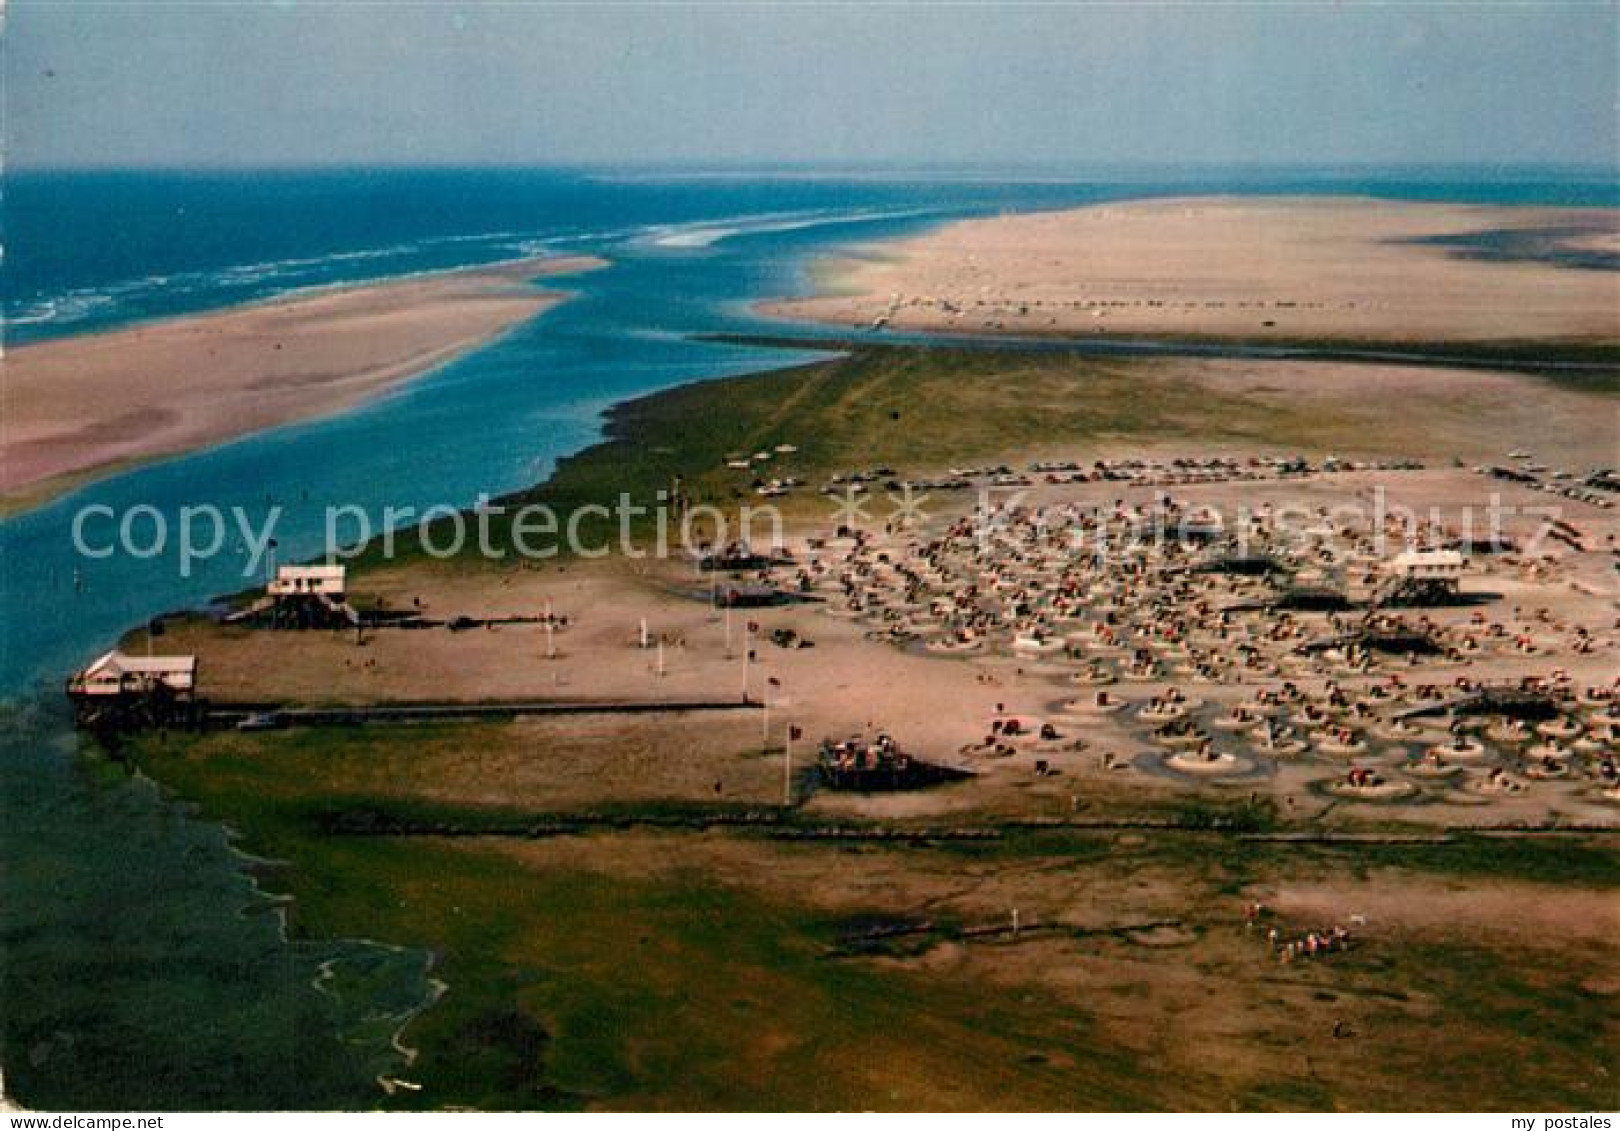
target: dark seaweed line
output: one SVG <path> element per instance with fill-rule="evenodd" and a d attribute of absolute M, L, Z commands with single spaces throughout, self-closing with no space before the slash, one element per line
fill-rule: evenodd
<path fill-rule="evenodd" d="M 531 819 L 492 822 L 416 819 L 371 810 L 319 814 L 315 819 L 320 831 L 328 835 L 368 837 L 489 838 L 534 839 L 582 834 L 594 829 L 624 830 L 637 827 L 700 832 L 718 828 L 759 829 L 773 839 L 807 841 L 877 841 L 903 843 L 958 841 L 999 841 L 1020 833 L 1100 833 L 1149 831 L 1171 833 L 1231 835 L 1240 842 L 1336 846 L 1442 846 L 1460 843 L 1460 838 L 1478 836 L 1504 840 L 1575 836 L 1620 837 L 1620 828 L 1605 825 L 1565 824 L 1543 826 L 1447 825 L 1433 833 L 1258 832 L 1240 820 L 1189 821 L 1153 818 L 1082 821 L 1037 819 L 1001 822 L 994 826 L 902 826 L 871 824 L 802 824 L 795 815 L 775 810 L 751 809 L 716 813 L 614 813 L 592 812 L 538 816 Z"/>

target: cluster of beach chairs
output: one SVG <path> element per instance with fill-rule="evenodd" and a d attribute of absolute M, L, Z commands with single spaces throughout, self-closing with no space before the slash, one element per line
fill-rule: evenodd
<path fill-rule="evenodd" d="M 1372 598 L 1389 572 L 1392 548 L 1446 532 L 1416 531 L 1398 518 L 1356 519 L 1318 510 L 1302 526 L 1262 505 L 1234 532 L 1191 504 L 1161 494 L 1152 504 L 1020 504 L 977 510 L 935 531 L 847 532 L 761 574 L 772 584 L 821 599 L 828 614 L 862 621 L 872 639 L 943 657 L 1019 664 L 1019 670 L 1076 689 L 1053 710 L 1072 719 L 1110 720 L 1138 736 L 1160 768 L 1195 779 L 1242 777 L 1275 760 L 1308 759 L 1336 766 L 1318 786 L 1338 797 L 1377 802 L 1426 798 L 1459 791 L 1476 798 L 1511 795 L 1548 782 L 1620 803 L 1614 767 L 1620 752 L 1620 706 L 1614 685 L 1577 686 L 1561 670 L 1531 680 L 1547 705 L 1546 717 L 1458 716 L 1449 708 L 1475 691 L 1468 672 L 1481 663 L 1498 669 L 1546 658 L 1611 655 L 1620 644 L 1615 622 L 1584 624 L 1546 609 L 1471 609 L 1444 616 L 1421 610 L 1312 612 L 1289 608 L 1278 598 L 1302 581 L 1335 584 L 1348 597 Z M 1245 553 L 1234 557 L 1232 535 L 1241 533 Z M 1121 695 L 1115 686 L 1138 687 L 1141 694 Z"/>
<path fill-rule="evenodd" d="M 1240 457 L 1219 455 L 1154 458 L 1099 459 L 1086 463 L 1070 460 L 1036 460 L 1020 471 L 1009 464 L 953 466 L 943 474 L 931 476 L 902 476 L 889 466 L 831 474 L 820 486 L 820 493 L 831 496 L 868 493 L 878 489 L 890 491 L 954 491 L 984 488 L 1008 490 L 1046 484 L 1116 483 L 1125 486 L 1176 486 L 1276 480 L 1311 475 L 1363 471 L 1422 471 L 1423 463 L 1412 459 L 1352 460 L 1330 456 L 1321 460 L 1267 455 Z"/>

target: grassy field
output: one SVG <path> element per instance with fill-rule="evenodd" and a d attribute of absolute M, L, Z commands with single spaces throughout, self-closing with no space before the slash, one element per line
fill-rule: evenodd
<path fill-rule="evenodd" d="M 609 416 L 608 441 L 563 462 L 551 481 L 516 498 L 567 502 L 610 498 L 619 489 L 648 496 L 680 475 L 703 496 L 719 501 L 742 498 L 738 474 L 723 469 L 724 458 L 790 442 L 799 448 L 791 465 L 809 475 L 887 464 L 913 473 L 996 459 L 1027 461 L 1082 445 L 1100 449 L 1146 444 L 1196 451 L 1235 446 L 1249 450 L 1401 457 L 1426 447 L 1436 426 L 1456 411 L 1447 390 L 1425 391 L 1421 369 L 1413 370 L 1413 386 L 1399 398 L 1371 402 L 1356 380 L 1356 369 L 1325 371 L 1309 398 L 1278 397 L 1286 381 L 1235 392 L 1205 378 L 1207 367 L 1184 359 L 1109 360 L 1051 351 L 990 351 L 962 348 L 854 346 L 845 358 L 781 371 L 696 383 L 617 406 Z M 1612 375 L 1560 381 L 1521 377 L 1525 399 L 1556 383 L 1594 396 L 1617 391 Z M 1475 406 L 1476 413 L 1490 414 L 1497 406 Z"/>
<path fill-rule="evenodd" d="M 612 809 L 568 807 L 542 781 L 512 778 L 512 760 L 563 761 L 572 756 L 565 733 L 540 736 L 512 723 L 474 726 L 310 731 L 144 740 L 135 755 L 148 771 L 246 833 L 255 851 L 289 863 L 266 879 L 297 894 L 290 923 L 296 935 L 379 937 L 432 951 L 448 991 L 405 1034 L 422 1059 L 401 1074 L 424 1085 L 388 1102 L 402 1106 L 746 1108 L 1185 1108 L 1609 1107 L 1620 1095 L 1600 1070 L 1616 1053 L 1610 946 L 1589 938 L 1536 939 L 1537 900 L 1567 891 L 1612 892 L 1620 887 L 1620 853 L 1611 842 L 1462 839 L 1444 845 L 1279 845 L 1201 828 L 1208 814 L 1186 813 L 1186 830 L 1139 836 L 1092 829 L 1009 832 L 992 841 L 782 841 L 769 827 L 695 828 L 671 822 L 732 811 L 671 791 Z M 1402 886 L 1506 885 L 1525 909 L 1526 932 L 1481 936 L 1470 922 L 1373 931 L 1363 947 L 1329 961 L 1280 968 L 1242 923 L 1240 907 L 1256 891 L 1321 883 Z M 1009 906 L 1025 908 L 1026 935 L 971 934 L 1003 923 Z M 552 836 L 557 821 L 586 813 L 608 820 Z M 421 835 L 381 835 L 378 821 L 414 823 Z M 866 942 L 860 931 L 897 925 L 913 931 Z"/>
<path fill-rule="evenodd" d="M 792 473 L 807 477 L 886 464 L 918 472 L 1083 441 L 1104 443 L 1135 439 L 1177 440 L 1196 436 L 1234 441 L 1301 438 L 1308 429 L 1284 410 L 1215 395 L 1153 363 L 1102 361 L 1046 352 L 995 353 L 966 349 L 895 349 L 867 346 L 835 360 L 773 372 L 700 382 L 621 404 L 609 412 L 606 440 L 562 461 L 549 481 L 501 501 L 512 507 L 544 503 L 563 515 L 589 504 L 610 504 L 625 492 L 638 504 L 651 505 L 679 479 L 691 500 L 730 508 L 753 500 L 750 475 L 725 469 L 725 459 L 790 442 L 799 451 L 769 474 Z M 510 533 L 498 520 L 494 525 L 494 544 L 510 545 Z M 587 522 L 582 528 L 593 542 L 611 528 Z"/>

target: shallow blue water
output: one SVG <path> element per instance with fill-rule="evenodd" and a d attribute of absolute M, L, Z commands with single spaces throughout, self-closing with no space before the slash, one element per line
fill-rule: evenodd
<path fill-rule="evenodd" d="M 589 251 L 611 259 L 610 268 L 560 282 L 578 296 L 491 345 L 352 413 L 264 434 L 120 475 L 0 524 L 0 694 L 24 704 L 7 722 L 0 760 L 0 1065 L 24 1099 L 83 1095 L 106 1106 L 366 1102 L 379 1050 L 314 1074 L 293 1048 L 325 1048 L 355 1017 L 309 987 L 309 967 L 332 958 L 393 971 L 365 978 L 397 999 L 425 991 L 419 954 L 384 958 L 346 943 L 304 951 L 282 945 L 272 917 L 236 914 L 251 895 L 217 828 L 188 819 L 146 782 L 128 781 L 79 756 L 55 702 L 61 676 L 133 624 L 253 583 L 235 549 L 181 577 L 176 553 L 86 561 L 72 550 L 72 519 L 85 505 L 151 506 L 173 524 L 184 506 L 241 507 L 257 521 L 282 506 L 275 533 L 283 561 L 319 551 L 325 507 L 351 503 L 378 517 L 385 506 L 461 505 L 530 484 L 599 434 L 601 412 L 615 401 L 692 380 L 792 363 L 810 355 L 692 340 L 692 333 L 756 329 L 749 302 L 802 289 L 807 258 L 845 244 L 887 237 L 958 216 L 1182 192 L 1328 192 L 1487 202 L 1620 204 L 1612 176 L 1508 171 L 1484 182 L 1413 172 L 1151 175 L 1095 180 L 1042 173 L 808 178 L 800 176 L 496 172 L 333 173 L 254 176 L 117 174 L 13 176 L 6 185 L 4 299 L 10 341 L 36 340 L 267 297 L 295 289 L 550 252 Z M 111 531 L 104 520 L 86 529 L 102 541 Z"/>

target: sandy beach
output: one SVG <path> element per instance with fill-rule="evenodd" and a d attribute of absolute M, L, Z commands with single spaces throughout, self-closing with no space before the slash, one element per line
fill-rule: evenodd
<path fill-rule="evenodd" d="M 321 292 L 216 312 L 18 347 L 7 352 L 4 391 L 4 461 L 0 465 L 0 496 L 7 510 L 33 504 L 119 466 L 203 447 L 256 431 L 341 411 L 466 352 L 567 297 L 528 285 L 529 280 L 587 270 L 602 264 L 589 256 L 522 261 Z"/>
<path fill-rule="evenodd" d="M 1584 379 L 1362 362 L 1091 358 L 1051 349 L 871 345 L 807 366 L 684 386 L 620 405 L 603 440 L 518 499 L 568 508 L 627 489 L 642 499 L 671 481 L 730 510 L 777 478 L 786 526 L 777 562 L 708 573 L 683 557 L 383 559 L 352 563 L 344 598 L 357 610 L 422 620 L 272 630 L 264 607 L 165 618 L 156 649 L 198 659 L 200 693 L 214 706 L 286 704 L 241 726 L 132 736 L 135 764 L 293 868 L 298 914 L 325 929 L 430 949 L 447 993 L 405 1033 L 423 1055 L 399 1077 L 436 1104 L 507 1109 L 576 1093 L 597 1107 L 701 1106 L 803 1093 L 824 1106 L 866 1103 L 878 1064 L 886 1101 L 977 1109 L 1002 1101 L 1214 1108 L 1295 1084 L 1293 1062 L 1276 1050 L 1376 1031 L 1312 1071 L 1324 1102 L 1443 1107 L 1462 1085 L 1498 1104 L 1545 1088 L 1573 1108 L 1601 1094 L 1599 1019 L 1613 1012 L 1614 703 L 1613 502 L 1574 476 L 1612 450 L 1612 396 Z M 1383 607 L 1413 515 L 1447 540 L 1499 503 L 1507 547 L 1469 560 L 1456 603 Z M 1124 547 L 1130 523 L 1160 511 L 1232 516 L 1283 573 L 1264 577 L 1227 565 L 1222 544 Z M 894 791 L 839 785 L 819 768 L 822 739 L 867 749 L 883 733 L 907 755 L 969 777 Z M 1472 684 L 1555 687 L 1552 717 L 1529 722 L 1428 712 Z M 1518 1011 L 1527 992 L 1571 1002 L 1568 1033 L 1524 1032 Z M 1285 602 L 1314 578 L 1356 602 L 1337 613 Z M 723 589 L 764 585 L 782 599 L 727 612 L 710 604 Z M 526 1071 L 488 1085 L 480 1067 L 516 1058 Z M 476 1046 L 459 1037 L 492 1016 L 507 1019 Z M 633 962 L 599 940 L 611 929 L 634 941 Z M 154 646 L 145 627 L 119 642 L 130 657 Z M 865 484 L 865 518 L 837 512 Z M 634 1065 L 604 1086 L 588 1066 Z M 609 999 L 626 1026 L 591 1025 Z M 801 1093 L 808 1058 L 828 1067 Z"/>
<path fill-rule="evenodd" d="M 1341 198 L 1182 198 L 1102 205 L 1069 211 L 1004 216 L 957 223 L 916 239 L 873 248 L 869 256 L 829 262 L 820 271 L 823 295 L 763 306 L 768 314 L 857 327 L 984 333 L 1100 334 L 1392 343 L 1613 343 L 1620 334 L 1620 274 L 1593 266 L 1614 248 L 1620 219 L 1614 210 L 1471 206 Z"/>
<path fill-rule="evenodd" d="M 1493 1104 L 1547 1086 L 1573 1106 L 1606 1092 L 1600 1019 L 1613 1012 L 1613 702 L 1612 508 L 1456 463 L 1454 452 L 1520 452 L 1579 465 L 1603 452 L 1609 400 L 1535 377 L 1411 367 L 1220 361 L 1103 363 L 1041 352 L 860 347 L 846 360 L 675 389 L 623 407 L 603 444 L 558 469 L 553 500 L 582 499 L 591 484 L 668 481 L 660 452 L 705 499 L 740 498 L 760 463 L 804 481 L 778 564 L 708 576 L 685 560 L 403 561 L 356 567 L 347 593 L 357 608 L 409 611 L 434 625 L 272 632 L 263 618 L 172 617 L 156 640 L 165 654 L 195 655 L 211 702 L 326 706 L 595 704 L 578 712 L 350 726 L 261 719 L 243 729 L 138 736 L 138 765 L 296 868 L 298 913 L 323 926 L 433 949 L 446 993 L 405 1035 L 423 1056 L 401 1076 L 436 1102 L 500 1108 L 543 1102 L 539 1086 L 588 1095 L 593 1107 L 712 1105 L 745 1060 L 748 1095 L 797 1095 L 813 1057 L 817 1103 L 872 1094 L 875 1063 L 887 1101 L 980 1109 L 1007 1095 L 1020 1104 L 1166 1102 L 1204 1109 L 1294 1083 L 1296 1062 L 1276 1050 L 1339 1041 L 1343 1054 L 1314 1061 L 1314 1086 L 1337 1104 L 1443 1106 L 1463 1079 Z M 1316 646 L 1357 632 L 1367 607 L 1336 613 L 1267 606 L 1290 582 L 1191 567 L 1203 549 L 1076 554 L 1068 534 L 1158 508 L 1254 516 L 1257 544 L 1364 597 L 1392 574 L 1377 500 L 1453 531 L 1496 494 L 1514 550 L 1471 560 L 1461 603 L 1378 613 L 1441 642 L 1432 655 Z M 916 757 L 972 775 L 927 789 L 837 788 L 817 768 L 821 739 L 867 744 L 884 732 Z M 1405 714 L 1474 681 L 1565 680 L 1556 718 L 1536 722 Z M 831 532 L 822 477 L 850 467 L 834 437 L 878 463 L 861 538 Z M 945 475 L 938 454 L 995 464 L 1000 442 L 1007 467 L 958 470 L 972 489 L 930 486 L 918 520 L 890 518 L 891 481 Z M 1331 439 L 1422 461 L 1350 468 L 1317 456 L 1284 470 L 1263 460 Z M 1529 992 L 1571 1003 L 1568 1033 L 1525 1032 L 1517 1009 Z M 714 588 L 765 583 L 789 599 L 727 613 L 709 605 Z M 525 1075 L 489 1087 L 466 1066 L 528 1055 Z M 516 1020 L 470 1052 L 458 1035 L 495 1009 Z M 1133 381 L 1154 410 L 1137 419 L 1108 412 Z M 512 1031 L 546 1033 L 556 1054 L 513 1053 Z M 689 1072 L 689 1048 L 706 1040 L 724 1077 Z M 770 458 L 739 469 L 724 454 L 739 436 Z M 1575 541 L 1537 539 L 1551 503 Z M 632 941 L 634 962 L 600 942 L 608 922 Z M 589 1066 L 636 1065 L 598 1092 Z M 606 998 L 631 1027 L 592 1026 Z M 984 498 L 999 508 L 984 527 L 968 518 Z M 137 656 L 149 639 L 137 628 L 120 645 Z M 1513 408 L 1535 397 L 1535 432 Z"/>
<path fill-rule="evenodd" d="M 1586 548 L 1478 564 L 1470 580 L 1522 637 L 1542 640 L 1535 655 L 1484 647 L 1467 657 L 1469 677 L 1506 681 L 1560 667 L 1593 686 L 1607 681 L 1616 645 L 1605 577 L 1616 528 L 1608 507 L 1486 475 L 1483 464 L 1518 447 L 1581 468 L 1603 460 L 1613 438 L 1606 398 L 1530 377 L 1429 367 L 1311 362 L 1256 364 L 1225 359 L 1127 363 L 1114 385 L 1105 362 L 1039 371 L 1037 355 L 996 353 L 971 370 L 966 357 L 931 357 L 942 373 L 931 379 L 869 347 L 848 363 L 667 392 L 628 408 L 605 442 L 564 469 L 559 500 L 597 481 L 593 460 L 623 476 L 630 450 L 663 449 L 703 499 L 737 498 L 754 470 L 735 470 L 719 458 L 730 433 L 704 440 L 687 422 L 727 405 L 759 448 L 791 447 L 770 461 L 808 481 L 778 502 L 790 516 L 790 565 L 745 576 L 806 599 L 724 616 L 710 606 L 709 578 L 681 560 L 498 564 L 452 570 L 408 560 L 363 571 L 360 604 L 488 625 L 478 630 L 270 633 L 194 617 L 168 625 L 163 647 L 204 657 L 206 692 L 217 701 L 315 705 L 546 700 L 674 703 L 734 701 L 745 685 L 813 737 L 888 729 L 924 755 L 970 766 L 980 775 L 972 788 L 858 801 L 823 792 L 808 804 L 823 813 L 938 817 L 985 810 L 1049 816 L 1079 788 L 1126 806 L 1205 786 L 1147 772 L 1122 773 L 1100 757 L 1136 758 L 1153 738 L 1108 714 L 1073 714 L 1057 704 L 1084 694 L 1081 658 L 1020 652 L 1013 628 L 952 651 L 919 584 L 928 547 L 981 501 L 978 490 L 925 487 L 926 531 L 878 530 L 893 493 L 871 499 L 869 545 L 809 542 L 829 534 L 835 496 L 816 499 L 817 478 L 839 467 L 842 450 L 811 446 L 835 430 L 907 482 L 942 483 L 955 476 L 1016 493 L 1021 506 L 1149 507 L 1172 491 L 1187 512 L 1297 514 L 1372 536 L 1379 506 L 1453 525 L 1482 520 L 1493 494 L 1503 506 L 1502 532 L 1524 548 L 1534 544 L 1552 501 Z M 606 718 L 577 765 L 557 752 L 498 774 L 456 773 L 454 791 L 496 805 L 519 777 L 551 807 L 706 799 L 718 780 L 728 801 L 770 805 L 781 793 L 781 763 L 756 757 L 763 718 L 750 712 L 695 715 L 678 725 L 695 754 L 670 763 L 670 719 Z M 1268 680 L 1365 680 L 1368 674 L 1302 666 L 1286 643 L 1275 658 L 1287 671 L 1108 673 L 1110 690 L 1142 704 L 1180 679 L 1193 679 L 1200 702 L 1230 709 Z M 1549 803 L 1594 824 L 1610 824 L 1613 809 L 1589 790 L 1540 787 L 1469 810 L 1471 821 L 1541 819 Z M 983 745 L 990 719 L 1003 714 L 1051 723 L 1084 746 L 1036 750 L 1060 775 L 1032 777 L 1031 763 Z M 1314 812 L 1337 764 L 1293 757 L 1244 785 L 1301 817 Z M 1339 561 L 1296 532 L 1301 558 L 1370 592 L 1393 551 Z M 1272 474 L 1256 460 L 1286 458 L 1303 450 L 1368 460 L 1364 468 Z M 1088 396 L 1116 403 L 1126 388 L 1139 389 L 1157 408 L 1141 420 L 1079 410 Z M 1480 631 L 1473 603 L 1425 612 L 1424 623 L 1459 634 Z M 991 553 L 956 572 L 994 589 L 996 564 L 1037 554 L 1029 546 Z M 951 471 L 920 436 L 939 435 L 964 464 L 1005 462 L 1019 472 Z M 1185 600 L 1230 605 L 1248 594 L 1205 575 Z M 552 607 L 569 622 L 553 641 L 540 624 L 506 620 Z M 1453 810 L 1423 801 L 1400 815 L 1417 824 L 1444 823 Z M 522 726 L 577 737 L 590 728 L 572 717 Z M 1571 622 L 1587 626 L 1596 650 L 1577 654 L 1566 638 Z M 1039 468 L 1094 468 L 1098 458 L 1120 461 L 1109 474 L 1072 476 Z M 889 404 L 907 404 L 908 431 L 886 428 Z M 1402 660 L 1383 673 L 1419 682 L 1429 673 Z M 1258 615 L 1254 638 L 1272 650 L 1270 613 Z M 1528 617 L 1530 608 L 1550 609 L 1565 625 L 1558 630 Z M 1236 645 L 1225 622 L 1209 629 L 1223 653 Z M 667 645 L 661 652 L 637 646 L 640 626 Z M 768 643 L 777 631 L 814 644 L 807 649 Z M 1050 639 L 1073 643 L 1074 624 L 1053 625 Z M 1208 459 L 1231 461 L 1215 474 L 1193 471 Z M 968 434 L 1009 447 L 963 447 Z M 1439 663 L 1433 678 L 1449 680 L 1461 669 Z M 139 630 L 123 643 L 134 654 L 146 645 Z M 666 469 L 648 465 L 640 473 L 661 482 Z"/>

